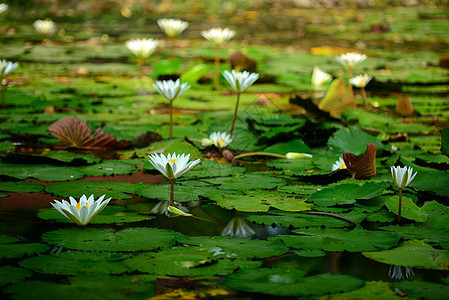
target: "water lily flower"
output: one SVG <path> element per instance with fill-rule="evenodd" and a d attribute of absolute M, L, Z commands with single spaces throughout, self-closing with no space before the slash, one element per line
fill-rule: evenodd
<path fill-rule="evenodd" d="M 175 80 L 177 81 L 170 80 L 166 81 L 167 80 L 161 81 L 156 81 L 153 85 L 157 92 L 171 101 L 175 99 L 176 97 L 180 96 L 191 87 L 188 83 L 182 83 L 181 85 L 180 79 Z"/>
<path fill-rule="evenodd" d="M 203 147 L 207 147 L 212 145 L 213 144 L 215 143 L 210 139 L 208 138 L 204 138 L 202 139 L 201 140 L 201 144 Z"/>
<path fill-rule="evenodd" d="M 402 189 L 409 185 L 413 179 L 414 179 L 417 174 L 417 172 L 416 171 L 413 175 L 413 168 L 411 167 L 402 167 L 398 166 L 394 167 L 390 167 L 391 173 L 395 184 L 398 189 Z"/>
<path fill-rule="evenodd" d="M 4 3 L 0 3 L 0 15 L 1 15 L 7 11 L 9 7 L 8 6 L 8 5 Z"/>
<path fill-rule="evenodd" d="M 14 63 L 10 61 L 2 60 L 0 62 L 0 85 L 1 89 L 2 105 L 3 110 L 5 107 L 5 93 L 8 85 L 7 81 L 4 85 L 3 81 L 4 77 L 8 74 L 13 71 L 18 67 L 18 62 Z"/>
<path fill-rule="evenodd" d="M 155 52 L 160 42 L 156 40 L 151 38 L 147 38 L 149 39 L 133 39 L 126 42 L 126 45 L 129 50 L 138 58 L 139 66 L 143 66 L 145 59 L 147 58 Z"/>
<path fill-rule="evenodd" d="M 201 160 L 199 159 L 189 162 L 190 154 L 187 155 L 183 154 L 182 155 L 174 153 L 166 156 L 163 154 L 155 154 L 149 155 L 149 159 L 150 163 L 166 177 L 171 180 L 174 180 L 180 177 L 188 171 L 193 168 L 200 163 Z"/>
<path fill-rule="evenodd" d="M 14 63 L 10 61 L 5 60 L 1 60 L 0 63 L 0 76 L 3 76 L 8 74 L 13 71 L 18 67 L 18 62 Z"/>
<path fill-rule="evenodd" d="M 52 206 L 63 215 L 75 223 L 82 226 L 86 225 L 91 222 L 94 217 L 104 209 L 104 208 L 109 202 L 112 198 L 104 199 L 105 195 L 101 196 L 98 200 L 94 200 L 94 195 L 92 195 L 88 198 L 84 195 L 82 195 L 78 203 L 73 197 L 69 197 L 70 202 L 65 200 L 59 201 L 55 200 L 55 203 L 51 203 Z"/>
<path fill-rule="evenodd" d="M 212 132 L 209 138 L 213 143 L 216 147 L 220 149 L 225 147 L 229 145 L 232 141 L 231 135 L 226 133 L 227 132 Z"/>
<path fill-rule="evenodd" d="M 312 158 L 313 156 L 313 155 L 305 153 L 288 152 L 285 156 L 288 159 L 293 159 L 308 158 Z"/>
<path fill-rule="evenodd" d="M 331 75 L 323 71 L 317 67 L 314 67 L 312 75 L 312 79 L 311 81 L 314 88 L 317 89 L 331 81 L 332 77 Z"/>
<path fill-rule="evenodd" d="M 250 73 L 246 71 L 240 72 L 235 72 L 237 71 L 233 70 L 230 72 L 226 70 L 226 71 L 223 72 L 223 75 L 228 82 L 235 91 L 239 93 L 246 91 L 249 87 L 250 86 L 258 79 L 259 75 L 258 73 Z"/>
<path fill-rule="evenodd" d="M 228 82 L 237 93 L 237 100 L 234 114 L 233 119 L 231 124 L 230 135 L 232 134 L 237 116 L 238 109 L 240 96 L 240 93 L 245 91 L 250 86 L 258 79 L 259 75 L 258 73 L 250 73 L 246 71 L 242 72 L 237 72 L 233 69 L 232 72 L 227 71 L 227 70 L 223 72 L 223 75 Z"/>
<path fill-rule="evenodd" d="M 405 267 L 405 277 L 402 271 L 402 267 L 400 266 L 391 265 L 389 269 L 388 276 L 393 279 L 398 280 L 404 280 L 411 276 L 414 276 L 415 274 L 412 268 L 408 267 Z"/>
<path fill-rule="evenodd" d="M 344 66 L 349 69 L 351 69 L 356 65 L 362 62 L 368 58 L 365 54 L 361 54 L 356 52 L 349 52 L 344 54 L 343 54 L 336 57 L 337 62 L 338 62 Z"/>
<path fill-rule="evenodd" d="M 336 171 L 338 170 L 345 169 L 347 168 L 345 163 L 343 157 L 340 157 L 332 166 L 332 171 Z"/>
<path fill-rule="evenodd" d="M 47 20 L 49 19 L 45 20 L 36 20 L 33 24 L 33 25 L 35 29 L 39 34 L 46 35 L 51 35 L 55 33 L 56 29 L 55 23 L 51 20 Z"/>
<path fill-rule="evenodd" d="M 167 208 L 167 212 L 172 215 L 170 216 L 176 217 L 180 216 L 189 217 L 193 217 L 193 215 L 182 210 L 174 206 L 168 206 Z"/>
<path fill-rule="evenodd" d="M 174 38 L 177 36 L 181 33 L 188 27 L 189 23 L 178 19 L 172 19 L 162 18 L 164 19 L 159 19 L 157 22 L 162 31 L 170 38 Z"/>
<path fill-rule="evenodd" d="M 221 235 L 224 236 L 229 236 L 232 238 L 248 238 L 252 237 L 255 233 L 255 232 L 245 221 L 245 220 L 240 217 L 234 217 L 229 223 L 223 230 Z"/>
<path fill-rule="evenodd" d="M 373 77 L 367 74 L 364 74 L 362 75 L 355 76 L 350 79 L 350 83 L 354 86 L 361 88 L 364 88 L 369 82 L 372 78 Z"/>
<path fill-rule="evenodd" d="M 234 37 L 236 33 L 235 32 L 235 31 L 228 28 L 222 28 L 216 27 L 218 28 L 213 28 L 206 31 L 202 31 L 201 34 L 203 37 L 217 45 L 220 45 L 228 41 Z"/>
<path fill-rule="evenodd" d="M 156 81 L 153 86 L 159 94 L 166 97 L 169 101 L 170 120 L 169 139 L 173 138 L 172 137 L 173 117 L 173 105 L 172 103 L 175 98 L 181 95 L 190 88 L 190 84 L 186 83 L 181 84 L 180 79 L 175 80 L 177 81 L 170 80 L 166 81 Z"/>

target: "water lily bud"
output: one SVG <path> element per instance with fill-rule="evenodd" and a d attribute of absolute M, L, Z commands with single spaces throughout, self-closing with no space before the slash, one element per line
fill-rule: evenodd
<path fill-rule="evenodd" d="M 234 156 L 232 152 L 226 149 L 222 152 L 223 157 L 227 160 L 230 161 L 232 161 Z"/>
<path fill-rule="evenodd" d="M 290 152 L 285 155 L 287 159 L 291 159 L 308 158 L 312 158 L 313 156 L 313 155 L 305 153 L 300 153 Z"/>
<path fill-rule="evenodd" d="M 203 138 L 201 141 L 201 145 L 204 147 L 211 146 L 213 143 L 213 141 L 207 138 Z"/>

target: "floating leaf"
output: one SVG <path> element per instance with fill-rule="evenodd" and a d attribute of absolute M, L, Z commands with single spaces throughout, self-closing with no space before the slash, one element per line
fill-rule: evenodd
<path fill-rule="evenodd" d="M 220 184 L 217 189 L 228 190 L 240 190 L 263 189 L 272 189 L 276 187 L 286 185 L 286 182 L 282 179 L 271 176 L 259 174 L 254 174 L 248 173 L 243 175 L 234 177 L 225 177 L 215 178 L 207 180 L 215 184 Z"/>
<path fill-rule="evenodd" d="M 441 141 L 442 139 L 441 146 L 441 152 L 447 156 L 448 158 L 449 156 L 449 129 L 447 128 L 443 128 L 441 132 Z"/>
<path fill-rule="evenodd" d="M 397 244 L 400 238 L 395 235 L 390 233 L 378 231 L 370 231 L 357 228 L 353 230 L 310 228 L 308 229 L 299 229 L 292 231 L 300 235 L 280 235 L 269 239 L 280 239 L 284 241 L 287 246 L 299 249 L 313 249 L 327 251 L 335 251 L 339 252 L 346 251 L 351 252 L 368 251 L 372 251 L 391 248 Z"/>
<path fill-rule="evenodd" d="M 31 277 L 34 274 L 30 271 L 22 268 L 19 268 L 11 266 L 4 266 L 0 267 L 0 287 L 13 283 L 24 281 L 27 278 Z"/>
<path fill-rule="evenodd" d="M 336 274 L 322 274 L 313 276 L 305 277 L 306 271 L 297 269 L 279 268 L 261 268 L 256 270 L 248 269 L 249 270 L 242 269 L 233 274 L 227 276 L 224 282 L 226 286 L 240 291 L 267 294 L 277 296 L 301 296 L 320 295 L 345 292 L 356 289 L 363 285 L 364 281 L 352 276 Z"/>
<path fill-rule="evenodd" d="M 89 176 L 107 176 L 125 174 L 129 174 L 136 170 L 135 166 L 125 162 L 119 161 L 110 160 L 108 161 L 103 161 L 102 163 L 89 166 L 85 167 L 82 169 L 85 174 Z"/>
<path fill-rule="evenodd" d="M 330 137 L 328 141 L 328 145 L 340 153 L 345 151 L 353 154 L 356 156 L 362 155 L 366 152 L 368 144 L 372 144 L 376 146 L 379 151 L 383 150 L 384 148 L 383 144 L 376 138 L 355 127 L 348 128 L 341 128 Z"/>
<path fill-rule="evenodd" d="M 449 250 L 438 250 L 427 244 L 422 241 L 405 241 L 397 247 L 393 249 L 376 252 L 362 252 L 363 255 L 373 260 L 387 264 L 407 267 L 428 269 L 447 270 L 449 267 Z"/>
<path fill-rule="evenodd" d="M 393 226 L 381 227 L 380 229 L 389 231 L 395 233 L 405 239 L 415 239 L 424 240 L 425 242 L 437 244 L 445 243 L 449 243 L 448 237 L 449 233 L 449 229 L 439 230 L 427 227 L 420 227 L 412 225 L 404 227 L 400 226 Z"/>
<path fill-rule="evenodd" d="M 413 220 L 417 222 L 425 222 L 435 215 L 439 214 L 443 214 L 448 211 L 447 207 L 435 201 L 430 201 L 425 203 L 422 207 L 418 207 L 412 199 L 408 197 L 402 196 L 402 217 Z M 386 199 L 385 204 L 389 210 L 397 215 L 398 213 L 399 201 L 398 196 L 392 196 Z"/>
<path fill-rule="evenodd" d="M 399 290 L 407 295 L 407 296 L 412 297 L 419 299 L 435 299 L 433 300 L 445 299 L 449 293 L 449 286 L 437 283 L 421 281 L 417 280 L 407 281 L 397 282 L 393 283 L 393 287 Z"/>
<path fill-rule="evenodd" d="M 166 185 L 146 185 L 136 190 L 136 194 L 147 198 L 161 200 L 165 200 L 170 201 L 170 184 Z M 189 186 L 182 186 L 178 184 L 175 184 L 174 189 L 174 201 L 178 202 L 182 202 L 197 201 L 198 199 L 198 194 L 202 194 L 201 193 L 203 189 L 202 187 Z"/>
<path fill-rule="evenodd" d="M 133 197 L 128 194 L 135 194 L 137 189 L 142 187 L 141 183 L 137 184 L 118 182 L 90 181 L 79 181 L 75 182 L 63 182 L 54 184 L 47 186 L 46 191 L 53 194 L 58 196 L 67 197 L 71 196 L 75 198 L 78 198 L 85 194 L 85 195 L 89 195 L 93 194 L 96 198 L 106 194 L 108 198 L 110 197 L 114 199 L 127 199 Z"/>
<path fill-rule="evenodd" d="M 345 204 L 351 204 L 356 202 L 356 199 L 370 199 L 381 195 L 388 185 L 387 183 L 383 182 L 379 183 L 373 182 L 367 182 L 363 185 L 353 184 L 342 184 L 338 185 L 318 191 L 310 196 L 309 200 L 320 206 L 329 206 Z"/>
<path fill-rule="evenodd" d="M 6 192 L 17 192 L 26 193 L 39 192 L 43 190 L 44 186 L 36 184 L 35 182 L 0 182 L 0 190 Z"/>
<path fill-rule="evenodd" d="M 25 255 L 30 255 L 47 251 L 50 248 L 46 245 L 37 243 L 15 243 L 13 244 L 4 244 L 0 245 L 0 258 L 3 259 L 17 258 L 21 257 Z"/>
<path fill-rule="evenodd" d="M 386 282 L 378 281 L 367 281 L 365 285 L 360 289 L 345 293 L 340 294 L 332 295 L 330 299 L 335 300 L 363 299 L 378 300 L 394 300 L 405 299 L 396 292 L 391 289 L 390 283 Z M 323 298 L 319 300 L 324 300 Z"/>
<path fill-rule="evenodd" d="M 417 190 L 422 191 L 431 191 L 439 195 L 444 196 L 449 196 L 449 172 L 439 171 L 418 171 L 418 174 L 410 184 L 410 186 Z"/>
<path fill-rule="evenodd" d="M 66 275 L 89 274 L 118 274 L 126 272 L 128 269 L 119 261 L 127 257 L 121 254 L 107 253 L 73 252 L 64 252 L 66 253 L 61 253 L 37 256 L 28 258 L 20 262 L 19 265 L 23 267 L 39 273 L 48 274 Z"/>
<path fill-rule="evenodd" d="M 0 163 L 0 175 L 8 176 L 13 178 L 22 179 L 33 178 L 44 181 L 60 181 L 73 180 L 82 178 L 85 174 L 80 170 L 76 168 L 68 167 L 64 167 L 64 168 L 51 165 L 37 165 L 6 163 Z"/>
<path fill-rule="evenodd" d="M 131 212 L 126 212 L 126 209 L 122 207 L 109 205 L 104 208 L 99 215 L 98 215 L 89 223 L 94 224 L 100 224 L 123 223 L 136 222 L 153 219 L 154 217 L 150 216 L 146 216 Z M 58 222 L 64 222 L 69 223 L 71 221 L 56 210 L 52 209 L 50 210 L 45 210 L 38 213 L 39 217 L 45 220 L 52 220 Z"/>
<path fill-rule="evenodd" d="M 63 229 L 47 232 L 43 236 L 43 240 L 48 243 L 65 248 L 81 250 L 100 251 L 128 251 L 151 250 L 156 249 L 160 247 L 169 245 L 174 242 L 174 232 L 165 230 L 150 228 L 128 228 L 114 233 L 108 230 L 103 229 L 85 228 L 77 228 L 75 229 Z"/>

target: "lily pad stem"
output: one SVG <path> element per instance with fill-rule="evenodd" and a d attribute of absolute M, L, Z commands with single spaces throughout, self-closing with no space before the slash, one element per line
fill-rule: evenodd
<path fill-rule="evenodd" d="M 173 104 L 172 106 L 173 100 L 170 100 L 169 104 L 170 118 L 170 124 L 169 135 L 169 139 L 172 139 L 172 134 L 173 118 Z"/>
<path fill-rule="evenodd" d="M 400 223 L 401 219 L 402 202 L 402 190 L 400 187 L 399 192 L 399 199 L 398 214 L 398 224 Z"/>
<path fill-rule="evenodd" d="M 219 74 L 220 56 L 220 47 L 218 46 L 217 45 L 215 58 L 214 65 L 214 85 L 215 89 L 218 89 L 219 83 Z"/>
<path fill-rule="evenodd" d="M 364 104 L 365 107 L 369 106 L 368 105 L 367 101 L 367 97 L 366 92 L 364 87 L 362 87 L 361 90 L 362 97 Z"/>
<path fill-rule="evenodd" d="M 170 200 L 170 205 L 173 206 L 174 206 L 174 184 L 175 180 L 170 180 L 171 185 Z"/>
<path fill-rule="evenodd" d="M 237 96 L 236 107 L 235 105 L 235 110 L 231 126 L 230 133 L 228 133 L 232 136 L 233 131 L 235 124 L 237 116 L 239 103 L 240 96 L 240 92 L 238 92 Z"/>
<path fill-rule="evenodd" d="M 249 152 L 251 153 L 246 153 L 235 156 L 234 159 L 237 159 L 245 157 L 254 156 L 269 156 L 281 158 L 286 158 L 286 156 L 284 155 L 272 153 L 262 152 Z"/>
<path fill-rule="evenodd" d="M 362 229 L 362 226 L 358 223 L 350 219 L 337 214 L 330 213 L 326 212 L 305 212 L 305 214 L 314 215 L 319 215 L 330 216 L 348 222 L 357 226 L 360 226 Z"/>

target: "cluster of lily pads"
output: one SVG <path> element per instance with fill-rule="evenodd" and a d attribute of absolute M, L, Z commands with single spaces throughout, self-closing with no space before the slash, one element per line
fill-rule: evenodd
<path fill-rule="evenodd" d="M 432 127 L 404 122 L 370 111 L 373 107 L 355 108 L 355 103 L 334 109 L 335 98 L 316 99 L 321 93 L 313 93 L 318 110 L 298 117 L 269 110 L 239 111 L 240 100 L 253 95 L 243 94 L 259 77 L 259 73 L 224 71 L 223 76 L 237 96 L 234 113 L 201 112 L 196 119 L 179 116 L 186 138 L 181 140 L 173 127 L 173 101 L 182 95 L 195 94 L 193 84 L 176 80 L 157 80 L 152 85 L 157 92 L 168 100 L 170 124 L 162 130 L 167 138 L 139 148 L 128 139 L 121 151 L 111 147 L 121 159 L 99 158 L 79 151 L 95 151 L 105 145 L 120 145 L 112 134 L 122 138 L 130 128 L 139 134 L 148 129 L 161 131 L 160 118 L 151 120 L 144 100 L 144 117 L 151 125 L 138 123 L 133 104 L 129 118 L 123 108 L 125 99 L 107 99 L 91 111 L 102 115 L 98 123 L 49 113 L 31 120 L 39 125 L 58 120 L 49 127 L 50 134 L 67 144 L 40 152 L 27 153 L 27 148 L 18 146 L 15 153 L 2 152 L 1 175 L 16 180 L 34 178 L 44 181 L 61 181 L 44 186 L 33 182 L 10 181 L 0 182 L 1 189 L 7 192 L 43 192 L 66 199 L 52 202 L 54 208 L 37 213 L 45 230 L 38 243 L 28 243 L 7 235 L 0 235 L 3 258 L 13 260 L 0 270 L 6 279 L 5 293 L 24 297 L 33 291 L 33 297 L 45 298 L 46 291 L 51 290 L 57 295 L 92 298 L 146 298 L 155 293 L 155 283 L 164 289 L 181 284 L 224 287 L 229 290 L 265 294 L 248 295 L 260 298 L 267 295 L 353 299 L 397 298 L 402 295 L 419 298 L 445 297 L 449 281 L 445 276 L 449 265 L 448 216 L 447 204 L 448 186 L 447 158 L 434 152 L 441 146 L 441 153 L 448 154 L 448 138 L 434 139 L 420 133 Z M 84 176 L 103 176 L 131 174 L 143 169 L 145 179 L 161 173 L 166 184 L 156 185 L 122 182 L 76 181 Z M 219 47 L 236 32 L 215 29 L 201 35 L 217 44 L 214 66 L 214 81 L 219 72 L 220 55 Z M 184 21 L 161 19 L 158 24 L 172 42 L 187 26 Z M 143 67 L 146 58 L 153 52 L 156 41 L 138 46 L 139 40 L 126 43 Z M 337 57 L 350 73 L 366 56 L 350 52 Z M 324 75 L 316 68 L 312 77 L 312 86 L 318 91 L 331 80 L 331 74 Z M 2 128 L 15 127 L 14 120 L 22 116 L 15 105 L 5 111 L 5 119 L 12 120 Z M 428 275 L 423 269 L 439 270 L 442 278 L 438 283 L 416 280 Z M 3 60 L 2 84 L 7 86 L 6 75 L 16 68 L 17 64 Z M 18 86 L 7 93 L 15 100 L 32 93 Z M 350 84 L 366 83 L 372 78 L 367 75 L 356 80 L 349 74 Z M 352 97 L 352 89 L 337 78 L 334 82 Z M 370 273 L 355 266 L 347 271 L 353 260 L 370 267 Z M 118 123 L 110 126 L 109 110 L 117 110 Z M 34 276 L 31 271 L 57 277 L 53 282 Z M 417 149 L 427 139 L 431 140 L 431 152 Z M 188 298 L 179 291 L 161 296 Z M 179 227 L 163 226 L 166 220 L 178 222 Z M 72 222 L 83 227 L 61 226 L 62 222 Z M 130 82 L 128 77 L 113 82 L 121 89 L 120 81 Z M 228 291 L 219 289 L 210 293 L 227 295 Z M 98 85 L 107 80 L 106 76 L 96 78 Z M 36 160 L 29 165 L 21 161 L 31 158 Z M 349 125 L 358 121 L 363 129 Z M 112 84 L 108 92 L 118 90 Z M 67 93 L 68 89 L 60 88 L 61 93 Z M 129 124 L 120 124 L 126 117 Z M 100 130 L 99 123 L 108 124 Z M 287 110 L 298 109 L 292 104 Z M 310 87 L 310 73 L 306 83 Z M 333 83 L 326 94 L 331 94 Z"/>

